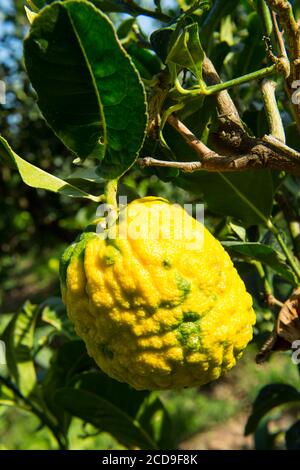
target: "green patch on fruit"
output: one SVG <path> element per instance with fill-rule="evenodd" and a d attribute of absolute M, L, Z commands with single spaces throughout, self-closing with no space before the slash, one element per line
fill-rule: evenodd
<path fill-rule="evenodd" d="M 163 300 L 159 305 L 160 308 L 165 308 L 170 309 L 181 305 L 189 294 L 191 290 L 191 285 L 190 281 L 187 280 L 182 277 L 178 274 L 176 274 L 176 283 L 179 290 L 179 296 L 174 294 L 174 299 Z"/>
<path fill-rule="evenodd" d="M 178 274 L 176 276 L 176 281 L 178 289 L 181 291 L 181 295 L 182 301 L 179 303 L 182 303 L 186 298 L 189 294 L 191 290 L 191 282 L 187 280 Z"/>
<path fill-rule="evenodd" d="M 104 263 L 108 266 L 110 266 L 114 265 L 117 259 L 120 255 L 120 251 L 118 250 L 113 246 L 108 246 L 105 251 L 103 258 Z"/>
<path fill-rule="evenodd" d="M 59 269 L 60 279 L 63 285 L 66 286 L 66 281 L 67 269 L 76 246 L 76 243 L 73 243 L 73 244 L 66 248 L 66 249 L 63 253 L 60 260 L 60 264 Z"/>
<path fill-rule="evenodd" d="M 97 236 L 95 233 L 88 232 L 84 232 L 77 238 L 75 242 L 68 247 L 66 249 L 62 255 L 60 261 L 59 274 L 60 272 L 60 278 L 63 285 L 66 286 L 67 269 L 70 263 L 73 258 L 83 259 L 85 249 L 87 241 Z"/>
<path fill-rule="evenodd" d="M 196 312 L 190 311 L 183 313 L 183 321 L 186 322 L 195 322 L 200 319 L 200 314 Z"/>
<path fill-rule="evenodd" d="M 189 322 L 184 322 L 179 326 L 178 330 L 178 334 L 179 340 L 184 347 L 190 351 L 196 351 L 200 349 L 201 343 L 199 333 L 199 325 L 193 321 L 187 321 Z"/>

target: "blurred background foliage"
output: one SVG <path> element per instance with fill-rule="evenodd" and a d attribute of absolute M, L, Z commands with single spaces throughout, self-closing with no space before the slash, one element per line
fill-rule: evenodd
<path fill-rule="evenodd" d="M 65 325 L 65 312 L 59 301 L 58 265 L 61 252 L 88 224 L 95 214 L 97 205 L 30 188 L 23 184 L 17 172 L 0 165 L 0 253 L 0 332 L 3 332 L 16 311 L 20 311 L 27 299 L 39 309 L 38 328 L 34 344 L 38 378 L 44 378 L 59 347 L 76 338 L 70 326 Z M 254 341 L 241 362 L 228 376 L 202 389 L 160 393 L 159 397 L 171 416 L 177 446 L 181 443 L 188 447 L 191 436 L 213 429 L 221 424 L 241 416 L 244 424 L 252 402 L 262 386 L 272 383 L 292 385 L 299 389 L 298 368 L 292 364 L 289 353 L 279 353 L 263 366 L 254 365 L 254 355 L 273 328 L 276 311 L 271 311 L 265 301 L 264 283 L 267 278 L 277 298 L 285 301 L 294 287 L 279 271 L 264 267 L 264 280 L 258 272 L 252 259 L 233 255 L 236 265 L 254 299 L 257 318 Z M 29 27 L 22 0 L 0 0 L 0 80 L 4 80 L 7 87 L 6 104 L 0 107 L 0 130 L 16 153 L 37 166 L 63 178 L 73 172 L 70 154 L 45 123 L 36 105 L 35 95 L 25 71 L 22 56 L 22 41 Z M 205 203 L 205 224 L 222 241 L 262 242 L 278 250 L 276 239 L 261 225 L 253 222 L 246 209 L 228 189 L 228 185 L 217 175 L 198 174 L 188 177 L 161 170 L 141 170 L 135 167 L 123 177 L 120 192 L 131 199 L 137 196 L 158 195 L 179 203 L 200 202 Z M 256 10 L 256 1 L 225 2 L 212 19 L 207 12 L 204 16 L 202 42 L 224 81 L 267 65 L 263 37 L 264 32 L 260 17 Z M 240 175 L 235 182 L 236 175 L 232 175 L 232 181 L 250 194 L 255 205 L 270 212 L 286 244 L 300 257 L 299 210 L 300 185 L 297 177 L 267 173 Z M 0 449 L 57 449 L 57 443 L 47 428 L 21 404 L 18 409 L 0 405 Z M 230 93 L 251 133 L 260 136 L 267 132 L 265 115 L 258 85 L 253 82 L 233 89 Z M 291 415 L 300 417 L 300 408 L 295 405 L 292 410 L 285 407 L 279 412 L 277 408 L 258 426 L 255 441 L 256 448 L 285 448 L 284 432 L 291 425 Z M 101 448 L 118 448 L 121 444 L 108 434 L 77 416 L 72 422 L 69 434 L 70 447 L 78 449 Z M 289 144 L 300 150 L 299 137 L 296 132 L 289 103 L 284 94 L 283 83 L 279 85 L 277 97 Z M 214 121 L 209 97 L 200 121 L 198 109 L 186 118 L 192 130 L 203 136 L 208 135 L 208 128 Z M 168 0 L 159 2 L 146 1 L 137 3 L 153 9 L 158 5 L 171 16 L 178 14 L 180 7 L 185 8 L 193 2 Z M 150 32 L 160 27 L 160 22 L 140 16 L 138 23 L 147 40 Z M 172 143 L 174 153 L 182 154 L 182 143 L 171 128 L 166 125 L 165 138 Z M 112 13 L 111 17 L 119 26 L 129 15 Z M 229 448 L 254 445 L 245 440 L 241 443 L 237 440 L 228 444 Z M 45 298 L 57 298 L 45 312 Z M 299 14 L 299 1 L 294 3 L 295 12 Z M 200 435 L 199 446 L 205 446 Z M 224 436 L 219 435 L 220 448 Z M 186 148 L 186 160 L 190 157 Z"/>

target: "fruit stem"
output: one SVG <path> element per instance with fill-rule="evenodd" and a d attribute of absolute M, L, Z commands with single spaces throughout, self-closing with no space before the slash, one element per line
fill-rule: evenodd
<path fill-rule="evenodd" d="M 107 182 L 104 189 L 104 199 L 107 204 L 115 208 L 117 208 L 117 197 L 118 183 L 118 179 L 112 179 Z"/>
<path fill-rule="evenodd" d="M 213 85 L 209 86 L 204 85 L 196 87 L 192 89 L 184 89 L 181 85 L 178 79 L 179 78 L 175 79 L 175 86 L 176 90 L 185 95 L 195 96 L 200 95 L 204 95 L 208 96 L 228 89 L 248 82 L 254 80 L 258 80 L 268 76 L 276 72 L 279 67 L 278 62 L 272 65 L 230 80 Z"/>

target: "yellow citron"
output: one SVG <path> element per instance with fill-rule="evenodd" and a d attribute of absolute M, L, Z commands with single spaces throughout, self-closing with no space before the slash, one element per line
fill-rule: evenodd
<path fill-rule="evenodd" d="M 235 365 L 252 336 L 252 326 L 255 322 L 252 300 L 225 250 L 205 227 L 180 207 L 160 198 L 149 197 L 133 201 L 123 210 L 117 223 L 108 233 L 108 238 L 89 232 L 66 250 L 61 263 L 62 293 L 69 317 L 74 323 L 77 334 L 84 340 L 88 351 L 102 370 L 115 379 L 129 384 L 137 389 L 169 389 L 202 385 L 216 379 Z"/>

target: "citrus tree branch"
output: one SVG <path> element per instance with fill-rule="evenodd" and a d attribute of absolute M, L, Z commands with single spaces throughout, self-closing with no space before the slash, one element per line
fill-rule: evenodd
<path fill-rule="evenodd" d="M 245 151 L 235 155 L 221 155 L 210 149 L 193 134 L 179 119 L 172 115 L 168 118 L 168 122 L 172 127 L 178 131 L 188 145 L 193 149 L 199 160 L 192 162 L 164 161 L 148 157 L 141 158 L 137 162 L 143 167 L 156 166 L 176 168 L 186 172 L 192 172 L 201 170 L 205 170 L 215 172 L 240 171 L 268 168 L 280 171 L 286 171 L 296 175 L 300 176 L 300 154 L 286 145 L 275 137 L 271 136 L 265 136 L 261 139 L 247 136 L 241 139 L 241 145 Z"/>

